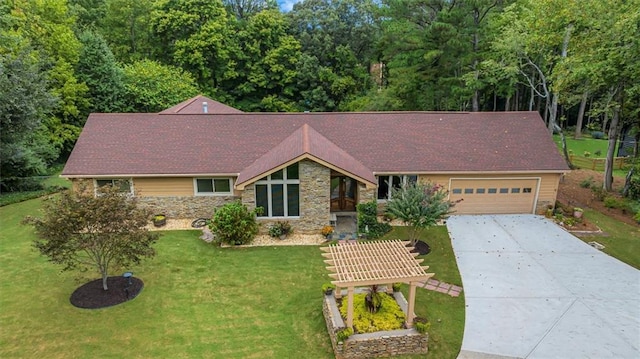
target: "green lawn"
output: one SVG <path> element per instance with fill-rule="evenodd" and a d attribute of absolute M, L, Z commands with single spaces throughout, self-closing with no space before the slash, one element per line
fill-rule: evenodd
<path fill-rule="evenodd" d="M 572 150 L 574 154 L 578 156 L 582 156 L 585 151 L 591 153 L 591 157 L 598 157 L 602 158 L 606 156 L 608 145 L 608 140 L 604 139 L 594 139 L 588 136 L 582 138 L 577 140 L 573 138 L 572 134 L 567 134 L 569 135 L 565 135 L 566 139 L 567 145 L 568 150 Z M 554 140 L 561 150 L 561 140 L 559 135 L 553 135 Z M 598 151 L 602 153 L 599 155 L 594 154 Z"/>
<path fill-rule="evenodd" d="M 604 139 L 594 139 L 588 136 L 582 138 L 577 140 L 573 138 L 571 134 L 566 135 L 567 148 L 576 156 L 572 162 L 575 166 L 587 169 L 591 169 L 593 158 L 605 158 L 608 147 L 608 140 Z M 627 169 L 619 169 L 615 166 L 613 173 L 614 176 L 619 177 L 624 177 L 627 173 Z M 554 133 L 553 138 L 559 150 L 562 155 L 561 139 L 559 135 L 555 134 Z M 603 171 L 603 164 L 596 165 L 596 170 Z M 589 152 L 591 154 L 588 158 L 583 156 L 585 152 Z M 596 153 L 600 150 L 600 154 Z"/>
<path fill-rule="evenodd" d="M 640 270 L 640 227 L 627 224 L 613 219 L 599 212 L 592 210 L 585 210 L 585 218 L 599 226 L 606 234 L 602 236 L 582 235 L 579 237 L 586 242 L 595 241 L 605 246 L 604 252 Z"/>
<path fill-rule="evenodd" d="M 60 272 L 60 267 L 50 263 L 32 248 L 33 233 L 31 228 L 18 224 L 25 215 L 37 214 L 41 200 L 32 200 L 0 208 L 0 358 L 44 357 L 50 358 L 86 357 L 191 358 L 332 358 L 333 354 L 321 310 L 321 284 L 329 279 L 320 250 L 314 246 L 235 248 L 219 249 L 198 239 L 199 231 L 166 231 L 156 247 L 158 253 L 156 257 L 130 269 L 145 282 L 145 288 L 135 300 L 114 307 L 97 310 L 78 309 L 69 304 L 69 297 L 75 288 L 95 276 L 86 273 L 81 279 L 76 272 Z M 464 299 L 418 289 L 416 313 L 432 320 L 429 358 L 456 358 L 461 344 L 464 322 Z M 425 236 L 434 251 L 426 257 L 426 263 L 439 279 L 459 284 L 459 278 L 453 257 L 445 226 L 433 229 Z"/>

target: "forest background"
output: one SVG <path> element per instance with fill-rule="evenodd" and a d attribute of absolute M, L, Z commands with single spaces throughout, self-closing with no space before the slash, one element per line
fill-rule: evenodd
<path fill-rule="evenodd" d="M 551 131 L 570 130 L 577 139 L 585 132 L 609 138 L 611 158 L 620 132 L 640 135 L 640 0 L 304 0 L 283 13 L 275 0 L 0 0 L 0 191 L 7 192 L 39 188 L 41 176 L 51 173 L 51 167 L 65 162 L 90 112 L 158 112 L 200 93 L 244 111 L 539 111 Z"/>

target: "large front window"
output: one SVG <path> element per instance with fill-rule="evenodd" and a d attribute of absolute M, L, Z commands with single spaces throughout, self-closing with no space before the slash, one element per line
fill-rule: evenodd
<path fill-rule="evenodd" d="M 390 198 L 392 188 L 399 188 L 403 185 L 409 183 L 416 183 L 417 179 L 417 175 L 386 175 L 382 176 L 378 176 L 378 187 L 377 200 L 386 200 Z"/>
<path fill-rule="evenodd" d="M 256 206 L 265 209 L 260 216 L 265 217 L 299 217 L 299 188 L 300 184 L 298 170 L 298 164 L 296 163 L 276 172 L 257 181 L 255 185 L 256 201 Z"/>

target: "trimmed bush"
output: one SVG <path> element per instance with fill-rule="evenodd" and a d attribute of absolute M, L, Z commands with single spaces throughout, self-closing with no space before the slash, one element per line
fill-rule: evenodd
<path fill-rule="evenodd" d="M 373 239 L 378 238 L 392 230 L 391 226 L 387 223 L 378 222 L 377 217 L 377 201 L 370 201 L 372 202 L 362 203 L 357 205 L 358 219 L 358 231 L 367 235 L 368 238 Z"/>
<path fill-rule="evenodd" d="M 349 328 L 346 328 L 342 329 L 336 333 L 337 341 L 339 342 L 343 342 L 347 339 L 352 335 L 354 334 L 354 333 L 353 329 Z"/>
<path fill-rule="evenodd" d="M 580 182 L 580 187 L 584 188 L 588 188 L 592 186 L 594 182 L 593 177 L 590 177 Z"/>
<path fill-rule="evenodd" d="M 628 197 L 633 200 L 640 200 L 640 174 L 635 174 L 637 175 L 632 176 L 628 193 Z"/>
<path fill-rule="evenodd" d="M 604 139 L 604 133 L 600 131 L 594 131 L 592 132 L 591 133 L 591 137 L 595 139 Z"/>
<path fill-rule="evenodd" d="M 334 290 L 336 289 L 336 286 L 333 284 L 329 282 L 325 283 L 324 283 L 321 288 L 323 294 L 329 294 Z"/>
<path fill-rule="evenodd" d="M 282 236 L 286 236 L 292 233 L 293 231 L 291 225 L 288 221 L 278 221 L 278 222 L 271 224 L 269 228 L 268 232 L 271 237 L 276 238 Z"/>
<path fill-rule="evenodd" d="M 624 201 L 621 200 L 617 198 L 609 196 L 604 199 L 604 206 L 608 208 L 621 208 L 625 207 Z"/>
<path fill-rule="evenodd" d="M 379 331 L 394 330 L 403 328 L 406 316 L 393 297 L 385 293 L 381 293 L 381 305 L 379 310 L 374 314 L 369 312 L 365 302 L 366 293 L 363 293 L 354 295 L 354 327 L 357 333 L 369 333 Z M 346 299 L 340 304 L 340 312 L 342 316 L 346 318 L 347 314 L 347 308 L 348 304 Z"/>
<path fill-rule="evenodd" d="M 426 334 L 430 328 L 431 327 L 431 323 L 425 318 L 419 317 L 415 317 L 414 320 L 414 327 L 418 332 L 422 334 Z"/>
<path fill-rule="evenodd" d="M 215 235 L 217 239 L 223 243 L 235 245 L 249 244 L 258 233 L 258 225 L 255 218 L 258 209 L 251 211 L 239 201 L 235 201 L 226 204 L 216 210 L 209 226 L 211 230 Z"/>

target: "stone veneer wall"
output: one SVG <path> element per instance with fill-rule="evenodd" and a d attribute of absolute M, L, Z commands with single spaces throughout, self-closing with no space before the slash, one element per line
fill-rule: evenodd
<path fill-rule="evenodd" d="M 239 197 L 231 196 L 178 196 L 156 197 L 146 197 L 142 196 L 137 198 L 141 206 L 148 208 L 155 214 L 164 214 L 170 218 L 182 218 L 193 219 L 202 217 L 207 218 L 211 218 L 215 209 L 229 202 L 239 199 Z"/>
<path fill-rule="evenodd" d="M 141 207 L 149 209 L 153 214 L 163 214 L 170 218 L 182 218 L 193 219 L 202 217 L 211 219 L 214 209 L 221 206 L 226 203 L 241 198 L 236 196 L 136 196 Z M 93 191 L 93 179 L 73 179 L 72 181 L 74 190 L 78 190 L 81 186 L 85 186 L 87 191 Z"/>
<path fill-rule="evenodd" d="M 365 185 L 359 182 L 358 187 L 358 204 L 370 202 L 376 199 L 377 192 L 377 188 L 375 188 L 367 189 Z"/>
<path fill-rule="evenodd" d="M 260 233 L 266 233 L 269 224 L 280 220 L 285 220 L 290 222 L 293 228 L 294 233 L 311 234 L 316 234 L 321 232 L 322 227 L 329 224 L 330 218 L 330 169 L 310 160 L 304 160 L 299 163 L 300 193 L 300 214 L 299 219 L 279 218 L 268 219 L 258 218 L 258 221 L 261 225 Z M 255 188 L 253 184 L 246 187 L 242 195 L 242 202 L 250 209 L 254 209 L 256 205 L 255 200 Z"/>
<path fill-rule="evenodd" d="M 354 334 L 343 342 L 337 342 L 337 332 L 346 327 L 345 324 L 339 314 L 333 294 L 329 295 L 324 295 L 323 306 L 323 312 L 335 355 L 337 359 L 360 359 L 378 357 L 386 357 L 395 355 L 414 354 L 426 354 L 428 351 L 428 334 L 421 334 L 414 329 L 405 329 L 363 334 Z"/>

